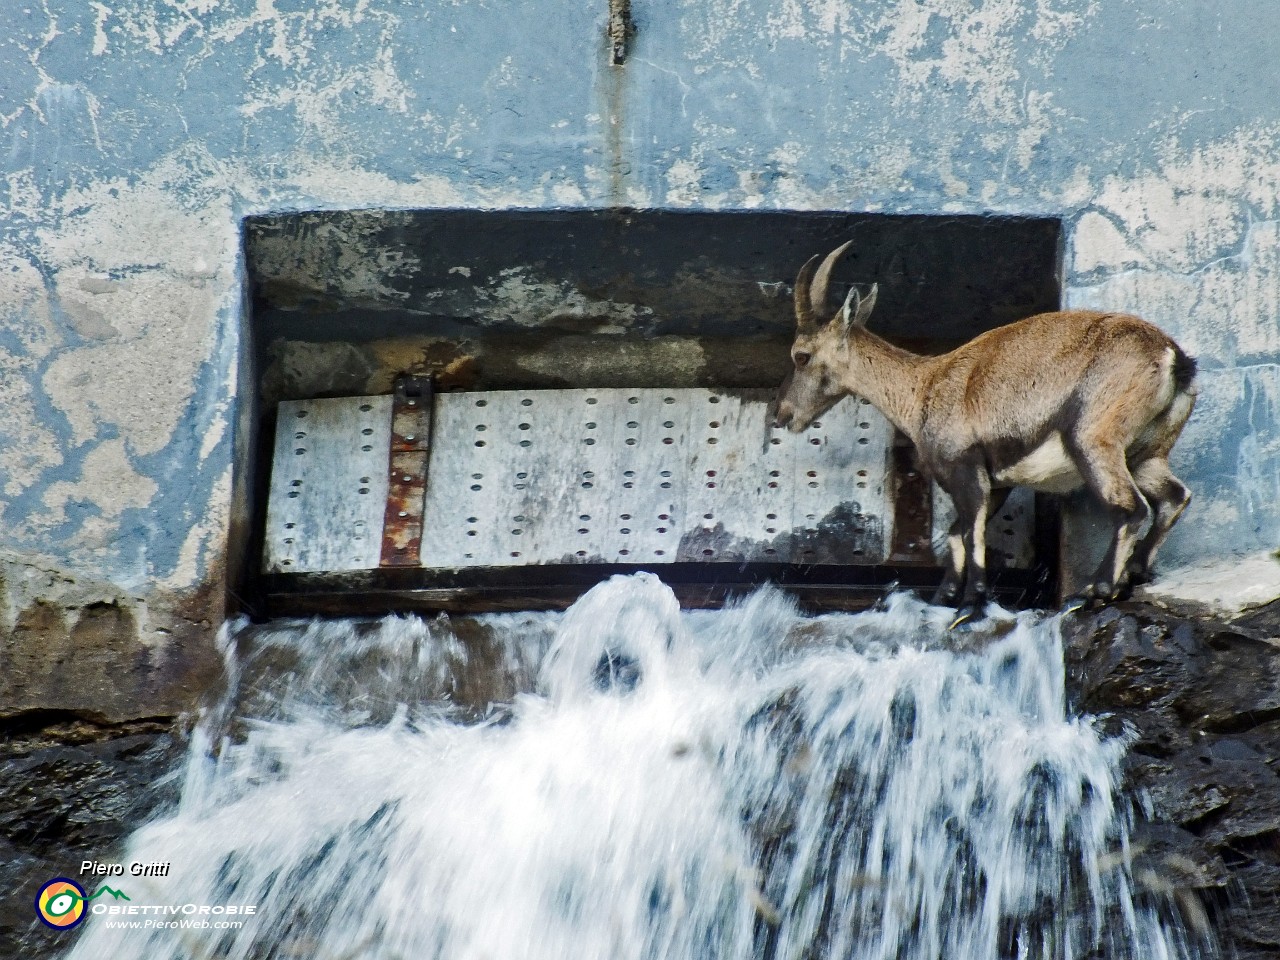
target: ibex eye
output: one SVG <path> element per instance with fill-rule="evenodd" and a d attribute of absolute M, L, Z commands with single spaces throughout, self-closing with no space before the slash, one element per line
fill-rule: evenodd
<path fill-rule="evenodd" d="M 794 355 L 794 362 L 797 367 L 803 367 L 807 365 L 811 358 L 810 353 L 800 352 Z"/>

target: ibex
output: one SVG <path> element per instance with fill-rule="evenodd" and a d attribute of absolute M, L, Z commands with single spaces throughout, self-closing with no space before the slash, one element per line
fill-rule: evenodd
<path fill-rule="evenodd" d="M 987 521 L 1015 485 L 1058 494 L 1085 487 L 1109 510 L 1115 532 L 1106 556 L 1078 600 L 1112 600 L 1131 585 L 1149 580 L 1154 554 L 1190 501 L 1189 489 L 1170 471 L 1168 456 L 1193 409 L 1195 361 L 1158 327 L 1132 315 L 1076 310 L 1046 313 L 988 331 L 949 353 L 920 356 L 892 345 L 866 328 L 878 291 L 874 285 L 865 300 L 853 289 L 835 318 L 822 325 L 831 272 L 850 242 L 825 257 L 814 256 L 799 272 L 793 295 L 798 329 L 791 353 L 794 367 L 780 388 L 774 424 L 798 433 L 848 394 L 863 396 L 915 444 L 920 466 L 953 500 L 957 518 L 948 535 L 949 564 L 933 602 L 961 606 L 957 623 L 978 613 L 987 594 L 985 535 Z"/>

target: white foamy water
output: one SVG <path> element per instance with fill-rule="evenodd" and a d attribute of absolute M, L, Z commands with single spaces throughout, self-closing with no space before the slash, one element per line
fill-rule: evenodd
<path fill-rule="evenodd" d="M 702 960 L 721 958 L 901 960 L 1166 960 L 1207 956 L 1163 894 L 1139 888 L 1129 864 L 1129 808 L 1116 793 L 1121 744 L 1065 710 L 1061 644 L 1055 623 L 1032 614 L 1004 617 L 957 651 L 943 611 L 897 595 L 881 610 L 857 615 L 801 616 L 781 593 L 766 590 L 729 611 L 684 613 L 658 578 L 644 574 L 601 583 L 565 614 L 492 615 L 478 627 L 391 617 L 377 625 L 338 623 L 250 628 L 233 644 L 231 689 L 196 731 L 179 810 L 134 834 L 125 861 L 169 861 L 168 878 L 119 880 L 134 904 L 252 904 L 239 929 L 153 929 L 108 927 L 109 916 L 90 916 L 72 958 L 476 960 Z"/>

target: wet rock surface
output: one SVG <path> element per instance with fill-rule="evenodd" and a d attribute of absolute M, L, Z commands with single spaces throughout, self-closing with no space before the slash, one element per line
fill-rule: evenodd
<path fill-rule="evenodd" d="M 1280 601 L 1229 622 L 1203 617 L 1191 608 L 1169 609 L 1145 603 L 1126 603 L 1072 616 L 1064 629 L 1070 692 L 1077 711 L 1103 716 L 1116 732 L 1126 731 L 1134 739 L 1124 767 L 1128 785 L 1145 795 L 1151 822 L 1134 840 L 1152 883 L 1174 890 L 1182 904 L 1204 903 L 1209 923 L 1219 931 L 1226 955 L 1245 960 L 1275 960 L 1280 954 L 1280 608 Z"/>
<path fill-rule="evenodd" d="M 79 866 L 84 859 L 118 863 L 124 838 L 149 816 L 176 801 L 179 784 L 172 774 L 186 749 L 170 718 L 143 719 L 105 726 L 61 714 L 35 713 L 8 719 L 0 731 L 0 957 L 46 958 L 60 955 L 77 935 L 45 928 L 34 913 L 34 898 L 41 885 L 59 875 L 79 880 Z"/>

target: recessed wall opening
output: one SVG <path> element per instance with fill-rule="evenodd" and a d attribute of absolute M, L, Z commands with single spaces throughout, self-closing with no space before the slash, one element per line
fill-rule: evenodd
<path fill-rule="evenodd" d="M 797 443 L 768 435 L 762 410 L 790 367 L 792 282 L 805 259 L 854 240 L 831 285 L 832 311 L 851 286 L 880 285 L 873 329 L 912 350 L 941 351 L 996 326 L 1060 306 L 1060 228 L 1057 219 L 794 212 L 368 210 L 271 214 L 246 221 L 253 451 L 241 464 L 240 498 L 250 529 L 241 594 L 258 610 L 272 613 L 560 606 L 609 571 L 652 567 L 694 602 L 711 602 L 765 579 L 781 580 L 833 606 L 857 605 L 892 581 L 925 584 L 938 577 L 936 532 L 947 511 L 914 471 L 909 451 L 873 410 L 846 399 Z M 1029 498 L 1013 501 L 993 529 L 1000 586 L 1025 597 L 1047 580 L 1056 561 L 1045 510 Z"/>

